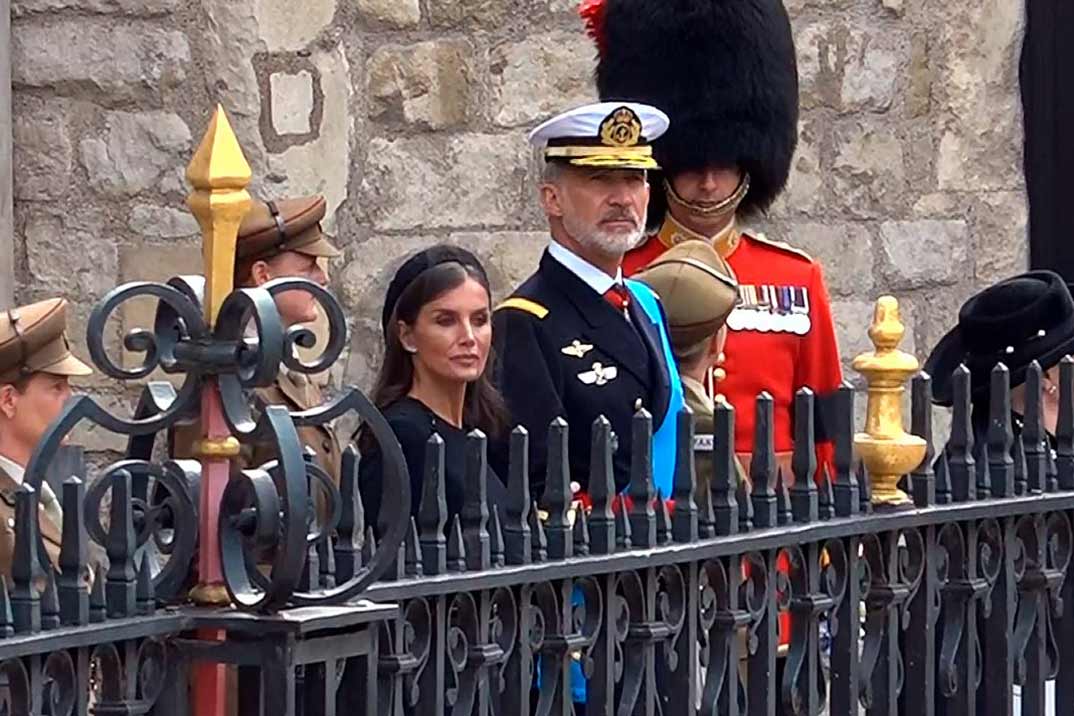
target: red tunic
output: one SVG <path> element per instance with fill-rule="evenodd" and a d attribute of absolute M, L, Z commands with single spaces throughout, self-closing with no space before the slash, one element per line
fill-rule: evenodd
<path fill-rule="evenodd" d="M 728 237 L 715 245 L 739 280 L 741 303 L 728 319 L 728 338 L 724 349 L 726 377 L 719 382 L 719 390 L 735 409 L 735 449 L 747 470 L 753 449 L 756 395 L 765 390 L 772 396 L 774 412 L 774 447 L 788 487 L 794 480 L 789 466 L 793 444 L 792 408 L 796 390 L 809 386 L 819 398 L 832 394 L 842 381 L 841 366 L 828 294 L 820 266 L 807 255 L 784 244 L 772 242 L 757 234 L 750 235 L 731 230 Z M 687 239 L 709 240 L 684 228 L 669 216 L 659 232 L 624 257 L 623 270 L 627 277 L 639 271 L 673 245 Z M 817 440 L 818 480 L 825 465 L 833 476 L 834 447 L 830 440 Z M 780 644 L 790 643 L 790 613 L 780 613 Z M 777 565 L 785 573 L 790 566 L 782 554 Z"/>
<path fill-rule="evenodd" d="M 756 395 L 765 390 L 774 398 L 774 447 L 788 485 L 793 480 L 789 470 L 793 439 L 792 409 L 796 390 L 809 386 L 819 399 L 832 394 L 842 382 L 841 366 L 828 294 L 820 266 L 806 255 L 784 244 L 771 242 L 759 234 L 733 234 L 717 247 L 739 280 L 742 303 L 728 319 L 728 336 L 724 352 L 726 376 L 717 388 L 735 409 L 735 448 L 747 469 L 753 449 Z M 626 276 L 638 272 L 675 243 L 700 236 L 682 227 L 669 217 L 660 231 L 624 257 L 623 269 Z M 833 452 L 830 440 L 818 440 L 818 471 L 825 463 L 830 471 Z"/>

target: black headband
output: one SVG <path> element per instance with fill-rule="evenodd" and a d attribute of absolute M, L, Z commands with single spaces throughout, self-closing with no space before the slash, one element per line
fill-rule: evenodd
<path fill-rule="evenodd" d="M 382 329 L 386 339 L 388 332 L 388 325 L 399 299 L 410 285 L 427 270 L 446 263 L 457 263 L 476 272 L 487 286 L 488 282 L 487 274 L 477 257 L 464 249 L 450 245 L 440 244 L 421 251 L 408 258 L 397 271 L 388 288 L 382 314 Z"/>

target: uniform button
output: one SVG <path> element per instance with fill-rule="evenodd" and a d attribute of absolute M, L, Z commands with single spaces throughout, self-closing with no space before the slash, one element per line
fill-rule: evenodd
<path fill-rule="evenodd" d="M 641 398 L 637 398 L 634 405 L 634 409 L 635 411 L 639 411 L 643 407 L 643 403 Z"/>

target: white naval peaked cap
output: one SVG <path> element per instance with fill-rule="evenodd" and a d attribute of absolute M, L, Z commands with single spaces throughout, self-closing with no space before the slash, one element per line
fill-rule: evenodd
<path fill-rule="evenodd" d="M 649 105 L 631 102 L 601 102 L 582 106 L 563 113 L 544 122 L 528 135 L 531 145 L 544 148 L 545 161 L 562 161 L 575 166 L 621 169 L 659 169 L 653 157 L 651 143 L 666 132 L 670 124 L 668 116 L 660 110 Z"/>

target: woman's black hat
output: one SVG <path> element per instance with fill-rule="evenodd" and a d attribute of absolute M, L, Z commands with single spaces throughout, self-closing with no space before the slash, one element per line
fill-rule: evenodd
<path fill-rule="evenodd" d="M 382 328 L 385 338 L 388 333 L 387 328 L 398 301 L 408 287 L 426 270 L 445 263 L 458 263 L 473 270 L 482 277 L 484 283 L 488 286 L 488 279 L 484 268 L 475 255 L 465 249 L 445 244 L 438 244 L 418 252 L 406 260 L 397 271 L 388 288 L 382 313 Z"/>
<path fill-rule="evenodd" d="M 925 363 L 925 369 L 932 378 L 933 402 L 944 407 L 952 404 L 952 374 L 963 362 L 970 371 L 972 399 L 987 398 L 992 368 L 1001 362 L 1009 369 L 1011 387 L 1024 383 L 1027 367 L 1036 360 L 1045 371 L 1074 350 L 1074 300 L 1068 286 L 1060 276 L 1051 271 L 1039 270 L 1012 277 L 987 288 L 967 300 L 959 311 L 958 325 L 940 340 Z"/>

